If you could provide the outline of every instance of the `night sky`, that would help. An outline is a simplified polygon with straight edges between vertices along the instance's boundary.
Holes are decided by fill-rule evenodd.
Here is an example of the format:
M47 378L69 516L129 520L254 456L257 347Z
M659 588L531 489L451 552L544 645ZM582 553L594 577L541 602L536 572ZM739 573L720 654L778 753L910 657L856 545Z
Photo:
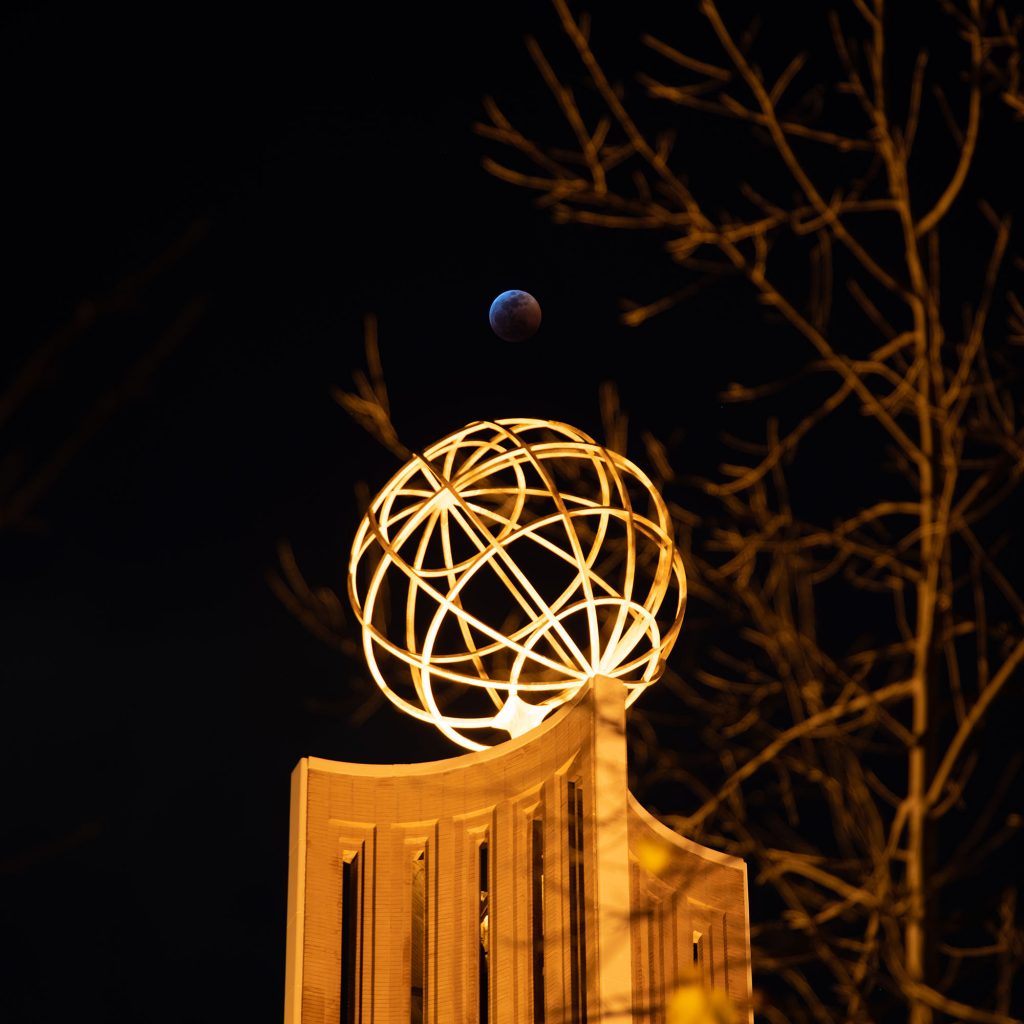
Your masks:
M5 781L0 843L0 1020L278 1021L283 999L289 772L302 755L382 762L447 757L456 751L428 729L383 708L356 727L349 720L365 696L358 667L307 634L269 588L278 542L289 540L310 583L342 589L349 544L358 520L357 483L379 488L398 462L351 421L330 395L363 366L362 319L376 313L395 422L405 443L415 449L474 419L528 414L563 420L600 435L598 384L615 378L636 429L680 430L697 467L726 416L714 396L743 360L761 366L756 309L736 310L728 293L712 293L636 331L617 325L618 298L652 299L675 285L670 264L632 239L556 227L520 192L487 176L479 165L491 148L471 130L489 93L541 124L558 123L522 43L526 32L558 38L550 8L535 2L480 5L486 14L425 5L267 18L149 11L116 17L39 7L3 16L8 324L0 350L0 381L10 381L44 345L63 345L0 434L0 479L45 468L56 453L68 453L22 519L0 530L0 745ZM545 321L533 341L511 346L490 333L486 310L505 288L524 288L540 299ZM628 61L635 39L607 37L605 50ZM738 346L724 353L719 332L725 322ZM167 355L149 368L145 358L163 345Z

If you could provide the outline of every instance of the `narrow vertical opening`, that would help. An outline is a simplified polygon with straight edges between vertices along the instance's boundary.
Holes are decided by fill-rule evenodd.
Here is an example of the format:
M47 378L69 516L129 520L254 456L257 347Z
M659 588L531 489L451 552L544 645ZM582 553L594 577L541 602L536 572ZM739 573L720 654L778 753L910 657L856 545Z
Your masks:
M577 855L575 801L575 783L569 781L568 792L569 889L570 947L570 984L571 1018L573 1024L579 1021L579 955L577 901L577 874L576 869Z
M577 888L579 930L578 935L580 970L581 1009L580 1018L581 1024L587 1024L587 960L586 937L586 890L584 882L584 837L583 794L578 784L575 788L575 809L577 849L576 866L578 879Z
M489 998L490 994L489 979L489 857L488 844L485 840L479 846L478 869L479 891L479 940L478 963L478 1016L479 1024L489 1024Z
M533 966L533 1024L545 1024L545 999L544 966L545 953L544 938L544 832L542 819L534 819L531 824L532 882L531 888L532 898L532 944Z
M578 784L571 780L568 785L569 865L571 1007L573 1024L587 1024L586 949L585 891L584 884L584 849L582 793Z
M412 902L411 910L412 918L410 963L410 1018L411 1024L423 1024L426 971L426 953L427 909L425 856L421 850L412 863Z
M360 858L358 854L344 860L342 866L342 914L341 939L341 1024L357 1024L357 1004L359 984L357 965L360 913L359 901L360 877Z
M662 977L663 973L659 956L659 936L660 930L653 901L648 893L643 922L637 921L636 926L646 925L647 937L647 974L649 987L653 997L655 993L659 994L656 1001L663 1002L662 990Z
M703 979L705 966L704 959L704 937L702 933L695 930L693 933L693 967L696 974Z

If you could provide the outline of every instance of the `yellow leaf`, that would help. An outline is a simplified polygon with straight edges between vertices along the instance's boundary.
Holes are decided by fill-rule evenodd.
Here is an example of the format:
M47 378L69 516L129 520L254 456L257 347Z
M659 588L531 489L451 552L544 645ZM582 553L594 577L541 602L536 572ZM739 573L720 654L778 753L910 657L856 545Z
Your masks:
M670 867L671 853L669 845L661 841L644 838L637 844L636 853L640 865L651 874L660 875Z
M735 1017L733 1005L727 996L722 992L708 990L695 980L688 980L681 984L670 997L666 1009L666 1024L733 1024Z

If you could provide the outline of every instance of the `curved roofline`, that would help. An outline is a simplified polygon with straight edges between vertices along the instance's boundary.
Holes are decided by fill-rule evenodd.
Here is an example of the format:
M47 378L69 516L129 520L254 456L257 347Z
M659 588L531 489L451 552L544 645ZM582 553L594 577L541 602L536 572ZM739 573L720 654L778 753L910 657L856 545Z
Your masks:
M539 741L550 732L558 728L593 691L593 676L578 691L573 697L537 726L521 736L478 751L474 751L444 759L424 762L373 764L340 761L310 756L306 758L309 768L324 772L369 778L425 776L476 766L498 760Z
M629 809L662 840L705 860L746 871L746 863L742 858L707 847L681 835L667 826L648 811L630 791L627 795Z

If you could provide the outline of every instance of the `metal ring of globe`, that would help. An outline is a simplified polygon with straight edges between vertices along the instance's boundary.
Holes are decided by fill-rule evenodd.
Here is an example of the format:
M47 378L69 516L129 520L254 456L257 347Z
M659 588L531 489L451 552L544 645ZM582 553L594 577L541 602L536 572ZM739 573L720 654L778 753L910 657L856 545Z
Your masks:
M502 730L514 737L528 731L598 674L621 679L628 690L627 705L662 674L665 659L680 630L686 603L685 573L665 503L649 478L629 460L567 424L535 418L473 422L430 446L403 466L376 496L357 530L349 565L349 597L362 628L364 653L374 679L391 702L417 719L432 723L457 744L476 751L489 745L465 734L479 730ZM473 708L456 708L474 697Z

